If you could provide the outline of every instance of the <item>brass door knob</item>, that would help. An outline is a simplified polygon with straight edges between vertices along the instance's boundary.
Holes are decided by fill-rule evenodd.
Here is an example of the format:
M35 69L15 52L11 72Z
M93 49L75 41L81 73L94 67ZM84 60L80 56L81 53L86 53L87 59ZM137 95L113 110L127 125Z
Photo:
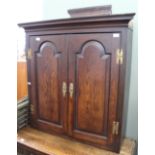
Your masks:
M62 85L62 92L64 98L66 95L67 90L67 86L66 82L63 82Z
M71 99L73 97L74 89L74 84L71 82L69 86L69 91Z

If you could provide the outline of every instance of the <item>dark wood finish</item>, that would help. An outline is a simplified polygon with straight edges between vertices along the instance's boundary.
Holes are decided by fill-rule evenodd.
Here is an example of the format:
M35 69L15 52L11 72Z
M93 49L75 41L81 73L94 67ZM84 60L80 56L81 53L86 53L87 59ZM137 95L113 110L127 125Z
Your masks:
M50 155L48 154L44 152L38 151L38 148L35 148L35 149L31 147L26 146L23 144L19 142L17 144L17 155ZM49 154L51 155L53 154Z
M135 14L133 13L129 13L131 14L118 14L112 15L91 17L75 18L70 18L55 20L50 20L34 22L25 23L17 24L22 27L27 31L25 32L31 32L53 30L56 34L59 33L57 32L61 33L60 30L65 30L64 33L71 33L73 30L73 28L79 28L81 33L82 32L84 31L81 29L94 28L95 26L95 29L100 27L101 28L106 27L110 28L111 27L128 27L128 24ZM48 34L51 34L53 32L48 32ZM90 29L89 32L92 32ZM69 29L69 31L66 30ZM55 30L58 30L58 32L57 31ZM77 29L76 31L78 31Z
M81 17L96 16L107 15L111 15L112 13L112 8L111 10L112 6L110 5L105 5L103 6L89 7L81 8L77 9L79 8L73 9L69 9L68 12L69 13L71 17Z
M66 69L67 69L66 43L64 35L59 35L61 36L39 36L40 40L41 41L36 41L36 37L31 36L30 41L30 45L33 51L30 71L31 69L31 81L32 85L31 88L32 92L31 93L33 97L32 98L32 102L31 102L34 106L34 112L32 112L33 117L33 121L32 125L37 127L43 130L48 131L59 133L61 133L65 132L66 128L66 123L67 115L66 108L67 104L66 100L67 98L62 96L62 85L63 81L66 81L67 77Z
M32 155L29 153L31 153L35 155L108 155L121 155L121 154L128 155L134 155L135 146L135 142L132 140L128 139L124 139L121 145L121 147L120 154L117 154L112 152L101 149L85 144L83 144L73 140L64 138L57 136L48 134L28 127L29 128L22 129L22 130L18 132L17 143L18 141L18 152L25 152L29 155Z
M31 112L31 125L36 128L52 133L56 133L60 135L67 135L71 137L96 146L117 152L119 152L124 131L123 123L126 113L123 114L123 110L126 106L127 96L128 91L126 91L128 81L127 76L129 76L128 72L131 55L131 45L127 42L131 42L131 36L132 30L128 26L129 21L133 18L134 14L129 14L91 17L75 18L49 21L44 21L19 24L21 26L25 29L27 38L26 51L30 48L33 50L32 59L28 61L28 80L32 83L29 87L29 91L30 101L34 108ZM117 49L123 49L123 64L116 64L116 53ZM113 135L112 132L113 121L119 122L119 130L118 135ZM62 96L62 83L66 81L67 87L67 92L65 97ZM74 83L74 88L73 97L70 97L69 89L70 83Z
M120 44L120 38L114 39L112 33L105 33L101 34L84 34L72 35L70 36L69 45L69 81L74 83L75 87L74 92L74 99L70 98L69 107L69 118L70 120L68 125L70 134L71 135L76 138L85 141L90 141L96 145L98 144L103 145L109 145L110 148L113 144L113 138L111 130L112 126L112 122L116 120L115 113L117 105L117 89L118 83L119 65L116 65L116 56L115 51L119 48Z

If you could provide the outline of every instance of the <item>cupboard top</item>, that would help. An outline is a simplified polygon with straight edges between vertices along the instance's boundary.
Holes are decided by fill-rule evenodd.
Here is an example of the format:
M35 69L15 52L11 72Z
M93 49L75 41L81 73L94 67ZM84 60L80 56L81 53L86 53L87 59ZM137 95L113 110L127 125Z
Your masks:
M69 27L86 26L84 25L90 26L99 25L111 27L119 26L128 27L128 24L130 20L134 17L135 13L129 13L127 14L119 14L103 16L88 17L72 18L61 19L53 20L47 20L34 22L22 23L18 24L18 26L23 27L26 31L31 30L47 28L60 27Z

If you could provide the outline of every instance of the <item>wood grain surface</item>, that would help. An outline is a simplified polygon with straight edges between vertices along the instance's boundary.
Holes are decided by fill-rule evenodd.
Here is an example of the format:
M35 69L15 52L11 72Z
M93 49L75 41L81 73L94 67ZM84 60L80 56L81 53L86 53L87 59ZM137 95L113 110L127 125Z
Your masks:
M128 26L129 21L133 18L134 13L124 14L105 16L101 16L52 20L18 24L25 29L27 38L26 43L26 49L32 48L32 59L28 61L28 81L32 83L29 87L29 92L30 102L33 108L30 119L31 125L36 128L51 133L56 133L62 136L71 137L89 144L117 152L119 152L124 129L122 123L127 112L123 113L123 108L126 103L125 99L127 95L125 87L126 83L125 79L128 75L126 69L131 52L128 48L129 36L132 31ZM117 63L117 51L123 51L123 64ZM62 95L62 85L65 81L67 88L66 96ZM71 83L74 86L73 91L71 96L70 87ZM118 127L114 126L115 122L120 125ZM113 132L115 128L117 131Z
M35 150L44 154L53 155L133 155L135 148L135 142L132 140L128 139L124 139L122 145L121 144L121 149L119 154L101 149L85 144L79 143L79 142L63 138L54 135L48 134L32 128L28 127L19 131L17 137L18 147L20 147L20 145L25 147L25 149L33 150L34 153L34 149Z
M32 126L36 126L41 129L45 131L59 133L65 132L66 128L66 123L67 115L66 108L67 104L66 103L67 95L63 96L62 93L62 86L63 82L67 82L67 71L66 73L67 67L67 60L66 47L66 43L64 35L48 35L44 36L38 36L39 39L40 37L40 42L36 41L36 37L32 36L30 39L30 45L32 49L33 55L31 60L30 75L30 80L32 84L30 89L32 98L31 99L31 103L35 108L34 107L34 112L32 112L33 116L35 116L32 123L31 122Z
M69 124L68 122L69 130L69 134L74 138L82 140L86 142L90 142L101 147L108 146L111 150L114 146L114 137L111 132L112 128L112 122L117 119L115 115L117 104L117 91L119 72L119 67L116 63L116 56L115 52L117 48L120 48L120 38L114 39L112 33L95 33L91 34L83 34L69 35L69 46L68 50L69 54L69 82L74 83L74 97L69 99Z
M26 62L24 62L18 61L17 64L17 100L21 99L26 96L28 95L27 84L27 66Z

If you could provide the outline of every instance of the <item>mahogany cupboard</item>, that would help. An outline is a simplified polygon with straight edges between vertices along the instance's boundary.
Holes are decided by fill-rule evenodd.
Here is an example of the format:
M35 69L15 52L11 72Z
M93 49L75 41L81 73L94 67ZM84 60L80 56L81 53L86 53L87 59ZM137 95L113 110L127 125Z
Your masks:
M119 152L121 141L124 134L125 117L126 113L125 110L127 99L130 67L131 49L132 30L129 25L130 20L134 17L134 13L129 14L122 14L106 16L102 16L75 18L52 20L18 24L26 30L26 45L28 72L28 87L31 106L31 126L44 131L61 135L79 140L86 143L117 152Z

